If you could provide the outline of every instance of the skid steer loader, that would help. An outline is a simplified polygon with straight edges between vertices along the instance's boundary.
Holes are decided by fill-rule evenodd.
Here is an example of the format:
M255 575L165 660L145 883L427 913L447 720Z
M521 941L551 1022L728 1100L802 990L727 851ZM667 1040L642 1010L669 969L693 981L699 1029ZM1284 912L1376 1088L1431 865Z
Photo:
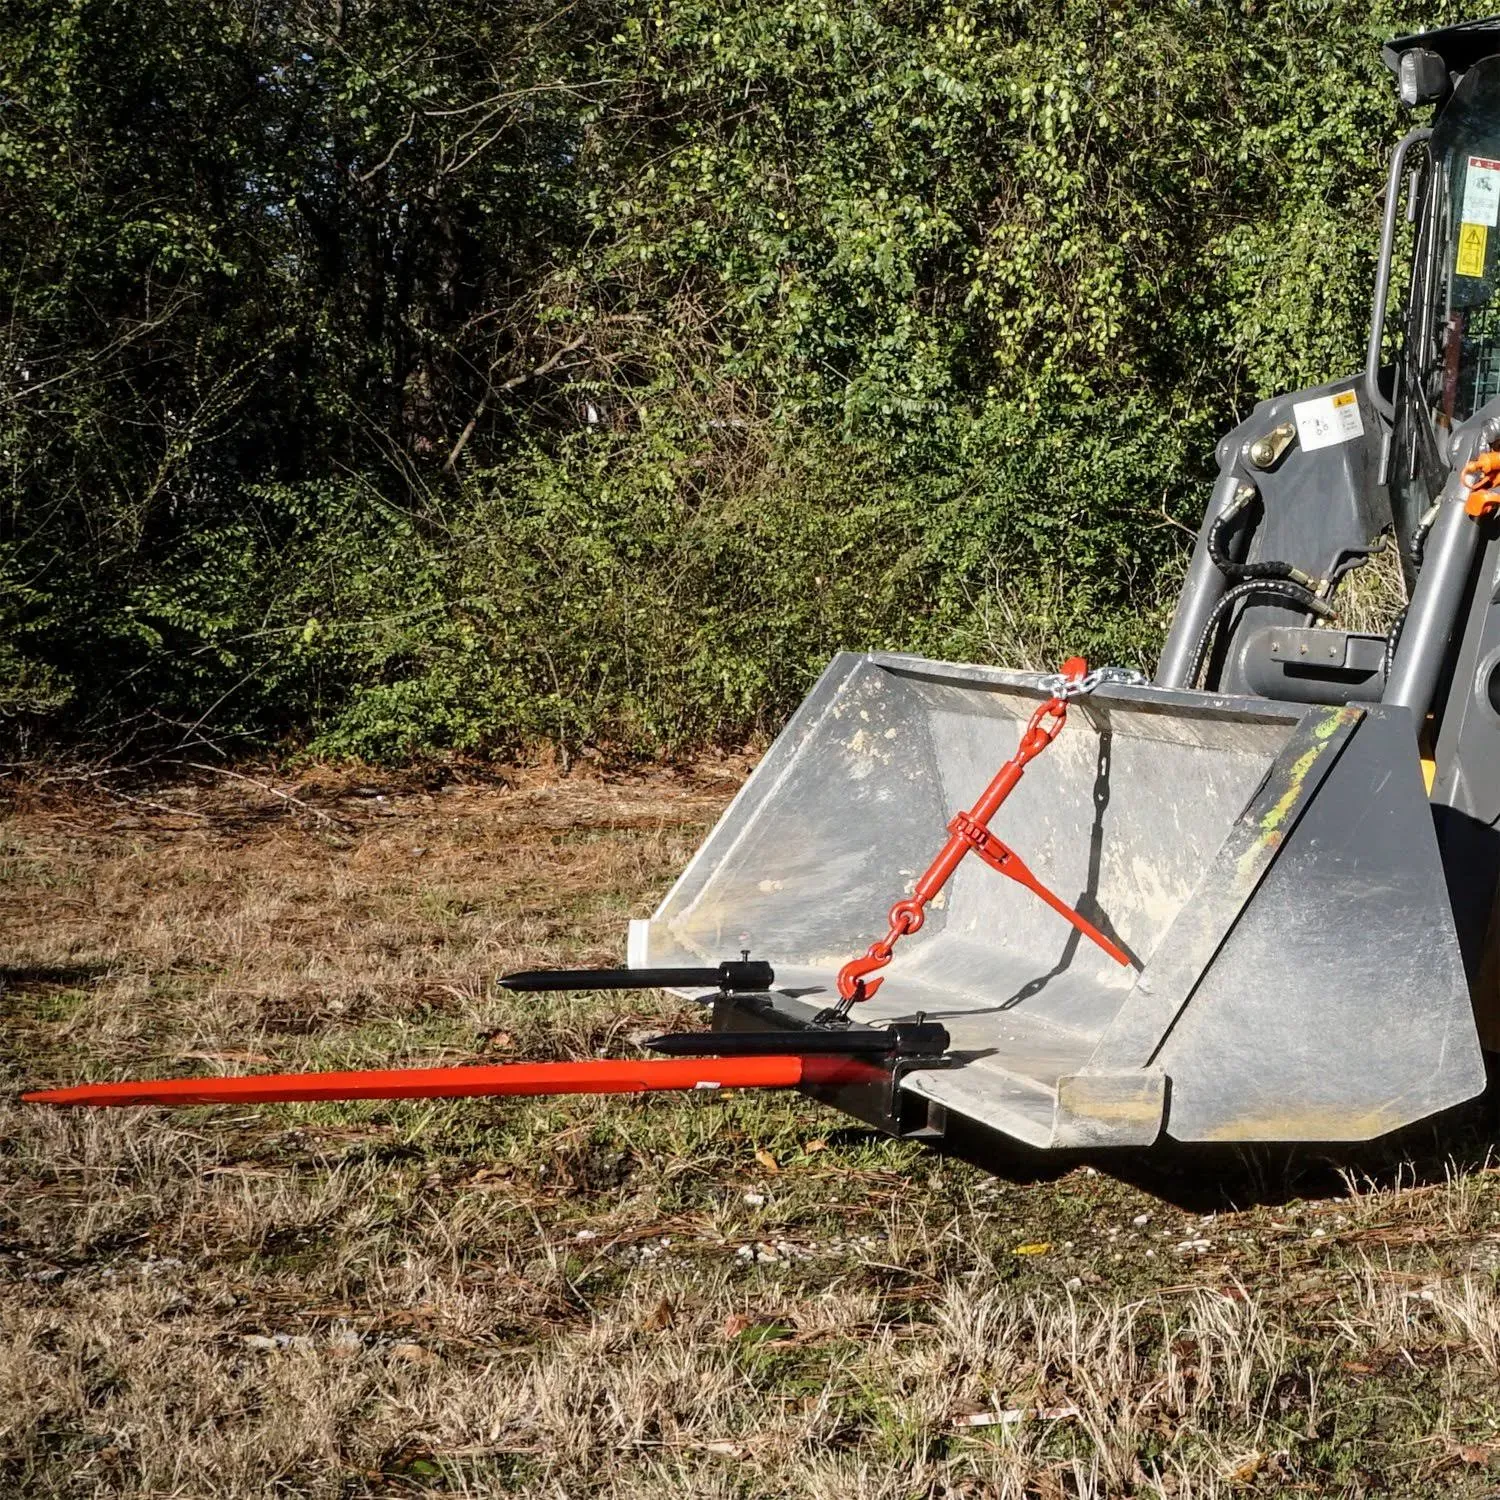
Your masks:
M741 1086L798 1087L892 1133L936 1141L964 1120L1034 1148L1148 1147L1161 1143L1366 1141L1475 1097L1485 1086L1484 1046L1498 1047L1495 901L1500 883L1500 17L1393 40L1383 51L1406 105L1436 110L1397 144L1390 165L1365 367L1341 380L1267 399L1220 442L1215 482L1154 681L1070 661L1055 677L881 653L836 657L654 915L630 926L627 971L512 976L512 988L656 985L711 1001L713 1032L658 1040L670 1059L547 1066L105 1085L32 1096L59 1104ZM1399 565L1406 605L1386 631L1343 628L1345 579L1380 556ZM1387 319L1402 209L1414 229L1404 315Z

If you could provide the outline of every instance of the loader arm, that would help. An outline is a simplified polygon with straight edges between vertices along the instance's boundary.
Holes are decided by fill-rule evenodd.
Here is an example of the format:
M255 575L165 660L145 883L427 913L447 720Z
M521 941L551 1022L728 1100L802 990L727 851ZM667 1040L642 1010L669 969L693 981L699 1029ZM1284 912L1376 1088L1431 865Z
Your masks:
M1500 1048L1495 992L1492 917L1500 882L1500 551L1493 517L1471 514L1463 467L1500 439L1500 20L1489 19L1396 40L1384 53L1409 105L1436 105L1431 124L1413 127L1391 155L1365 370L1344 380L1264 401L1219 446L1220 470L1156 677L1158 683L1305 702L1376 702L1409 710L1417 729L1454 919L1485 1042ZM1376 621L1349 628L1351 577L1387 547L1399 562L1402 603ZM1268 563L1295 569L1311 587L1268 592ZM1412 227L1407 254L1397 254L1402 212ZM1399 313L1388 321L1387 303L1394 285Z

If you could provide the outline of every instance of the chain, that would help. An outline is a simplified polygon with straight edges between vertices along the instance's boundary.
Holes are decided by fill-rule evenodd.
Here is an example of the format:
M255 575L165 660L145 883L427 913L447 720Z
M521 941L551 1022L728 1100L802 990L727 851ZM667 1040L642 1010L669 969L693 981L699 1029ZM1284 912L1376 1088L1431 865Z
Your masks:
M887 934L873 942L864 954L845 962L836 978L840 1001L816 1018L819 1025L845 1022L852 1005L872 998L885 980L878 973L892 962L896 942L922 929L926 906L936 899L966 854L972 852L997 871L1023 884L1123 965L1130 957L1040 883L1014 852L991 833L988 823L1023 776L1026 766L1055 740L1065 725L1069 700L1091 692L1103 683L1143 685L1147 678L1132 669L1111 666L1088 671L1085 659L1077 656L1066 661L1062 673L1041 677L1039 686L1049 695L1032 712L1014 755L1002 765L970 811L957 814L947 826L948 840L907 897L890 908Z
M1040 689L1051 696L1066 701L1089 694L1102 685L1146 686L1149 682L1144 674L1134 669L1116 666L1105 666L1090 670L1080 677L1074 678L1059 674L1042 675L1038 683Z

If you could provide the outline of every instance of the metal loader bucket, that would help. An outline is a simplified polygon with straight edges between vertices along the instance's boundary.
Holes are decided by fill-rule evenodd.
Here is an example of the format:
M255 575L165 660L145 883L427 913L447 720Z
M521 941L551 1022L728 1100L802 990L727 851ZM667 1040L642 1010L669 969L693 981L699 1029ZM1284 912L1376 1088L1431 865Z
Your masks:
M901 1088L1034 1146L1147 1145L1164 1131L1179 1141L1341 1141L1369 1139L1479 1094L1485 1075L1408 714L1379 706L1317 707L1118 685L1073 702L1064 732L1029 770L992 825L1042 880L1135 958L1138 968L1122 968L1025 889L970 858L959 869L919 932L900 942L880 994L856 1008L856 1019L880 1024L922 1013L948 1027L957 1065L906 1072ZM897 656L844 654L835 659L650 921L631 924L631 966L715 962L746 946L775 965L778 992L833 1002L837 969L884 931L886 914L933 858L952 813L968 806L1014 747L1043 694L1036 676Z

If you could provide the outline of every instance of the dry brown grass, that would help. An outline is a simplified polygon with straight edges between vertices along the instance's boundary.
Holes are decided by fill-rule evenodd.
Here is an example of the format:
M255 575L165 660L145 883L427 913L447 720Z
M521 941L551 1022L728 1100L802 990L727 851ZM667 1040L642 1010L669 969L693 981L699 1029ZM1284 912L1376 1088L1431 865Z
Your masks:
M0 1493L42 1497L357 1496L390 1495L946 1497L1223 1496L1257 1493L1491 1495L1498 1486L1500 1189L1482 1154L1465 1167L1349 1181L1348 1190L1303 1202L1287 1180L1263 1180L1262 1204L1205 1216L1084 1168L1052 1180L1004 1179L856 1131L794 1096L65 1113L5 1104L0 1133ZM136 804L20 788L0 836L5 1047L12 1084L149 1073L628 1052L632 1034L685 1019L660 995L563 996L545 1006L492 986L510 966L616 959L626 916L647 912L733 789L739 766L711 774L436 787L309 775L294 790L320 816L237 782L157 790Z
M1393 540L1388 538L1383 549L1372 554L1368 560L1345 577L1335 597L1338 613L1330 628L1379 634L1386 633L1405 608L1408 600L1400 562L1400 552Z

